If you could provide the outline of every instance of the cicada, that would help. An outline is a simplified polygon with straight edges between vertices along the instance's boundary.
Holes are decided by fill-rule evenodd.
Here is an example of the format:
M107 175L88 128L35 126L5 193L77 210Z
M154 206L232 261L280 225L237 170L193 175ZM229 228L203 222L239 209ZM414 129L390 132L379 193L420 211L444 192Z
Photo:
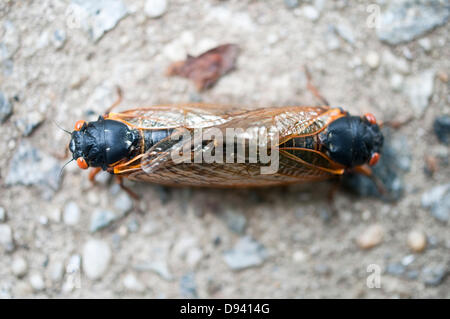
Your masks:
M110 111L92 122L78 121L72 134L69 148L79 167L83 169L90 167L96 168L94 174L102 169L121 178L175 186L229 187L247 187L280 185L308 181L318 181L345 174L350 171L365 171L379 160L383 141L383 137L374 115L353 116L339 107L306 106L273 107L250 110L244 108L207 104L180 104L138 108L116 113ZM224 138L231 129L233 133L231 140ZM273 166L275 170L262 169ZM198 138L198 131L204 134ZM273 165L275 158L278 165Z

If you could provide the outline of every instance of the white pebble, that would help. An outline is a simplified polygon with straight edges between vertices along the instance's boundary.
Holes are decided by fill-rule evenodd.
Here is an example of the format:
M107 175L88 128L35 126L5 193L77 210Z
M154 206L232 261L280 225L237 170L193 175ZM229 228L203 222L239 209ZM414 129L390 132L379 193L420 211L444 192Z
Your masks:
M307 255L302 251L297 251L293 254L292 258L293 257L294 262L300 263L304 262L307 258Z
M151 18L156 18L160 17L166 12L168 5L167 0L147 0L145 6L144 10L147 16Z
M71 226L75 225L79 222L80 216L80 210L78 206L75 202L71 201L72 202L67 203L65 207L64 208L63 219L65 224L67 225L71 225Z
M13 237L12 230L10 226L5 224L0 224L0 245L4 247L4 249L8 252L10 252L14 250L14 242Z
M408 235L407 241L408 245L412 251L417 252L421 252L425 249L427 241L426 236L422 231L418 230L412 230Z
M319 18L320 14L318 10L314 7L309 5L305 5L302 11L303 16L312 21L316 21Z
M126 289L130 291L139 292L143 292L145 291L145 287L134 275L130 273L125 276L123 280L123 284Z
M120 213L124 214L128 213L133 207L133 202L129 195L127 193L123 192L122 192L117 196L114 202L115 209L116 208Z
M377 52L373 51L372 51L368 53L366 57L366 62L371 69L377 69L380 63L380 57Z
M192 267L196 267L201 260L203 256L203 252L200 248L196 247L195 247L191 249L190 249L186 256L186 262Z
M92 239L85 244L83 248L82 261L83 269L87 277L93 280L98 279L105 273L108 267L111 260L111 251L109 245L105 242L100 240Z
M26 260L22 257L15 257L11 265L13 274L17 277L22 277L26 274L28 270L28 266Z
M432 48L432 46L431 42L429 38L423 38L418 41L418 42L420 46L425 50L423 51L430 52Z
M41 291L45 289L45 284L43 278L40 274L35 273L30 276L29 281L32 287L35 291Z
M384 233L383 228L379 225L372 225L364 230L357 238L356 241L359 247L363 249L369 249L378 245L382 242Z
M395 91L401 91L403 87L404 79L404 78L401 74L395 73L393 74L392 74L390 78L390 82L391 88Z
M43 215L39 216L39 223L43 225L47 225L48 223L48 217Z

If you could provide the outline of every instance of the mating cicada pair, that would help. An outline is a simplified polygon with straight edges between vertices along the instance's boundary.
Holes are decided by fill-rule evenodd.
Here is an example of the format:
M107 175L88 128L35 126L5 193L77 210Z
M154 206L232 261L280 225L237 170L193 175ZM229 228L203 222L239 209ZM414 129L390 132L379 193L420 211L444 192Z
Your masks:
M78 121L71 135L70 150L79 167L83 169L91 167L104 170L118 176L135 180L175 186L239 187L267 186L309 181L323 180L350 171L371 172L367 167L377 164L384 138L373 114L353 116L341 108L297 106L264 108L252 110L209 104L188 104L184 105L165 105L134 109L118 113L107 113L96 121L90 122ZM277 169L268 173L261 169L273 163L262 161L260 156L250 156L255 149L252 145L261 145L259 135L248 132L269 132L266 139L267 154L277 155ZM216 135L211 134L198 145L195 138L180 138L180 131L191 137L195 137L195 131L201 128L203 132L214 129ZM199 153L208 153L224 160L208 161L194 161ZM232 142L217 138L217 132L222 132L224 137L228 128L235 131ZM174 155L183 155L184 161L175 160ZM239 158L236 154L240 150L244 151ZM227 160L231 152L234 161Z

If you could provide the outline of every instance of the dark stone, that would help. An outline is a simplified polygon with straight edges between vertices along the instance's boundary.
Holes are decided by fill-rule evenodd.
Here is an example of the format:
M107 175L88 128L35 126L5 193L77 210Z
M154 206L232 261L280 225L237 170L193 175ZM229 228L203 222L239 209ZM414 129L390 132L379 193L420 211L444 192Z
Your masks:
M444 116L437 117L434 122L433 127L436 135L439 141L445 144L450 144L450 116L448 115L442 115Z

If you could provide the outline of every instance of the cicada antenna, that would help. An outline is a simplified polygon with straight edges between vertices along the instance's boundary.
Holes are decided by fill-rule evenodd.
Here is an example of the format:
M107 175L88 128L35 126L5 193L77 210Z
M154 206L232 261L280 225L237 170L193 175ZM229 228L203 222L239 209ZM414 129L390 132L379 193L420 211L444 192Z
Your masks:
M61 169L59 175L59 179L61 178L62 174L62 173L64 169L70 162L74 161L73 157L72 159L65 163Z
M312 79L311 73L310 73L308 68L305 64L303 67L303 70L306 76L307 80L307 89L322 103L322 107L323 106L329 107L330 105L327 99L323 97L315 85L313 84Z
M65 132L71 135L72 133L69 131L65 129L54 120L53 119L54 124L59 128Z

